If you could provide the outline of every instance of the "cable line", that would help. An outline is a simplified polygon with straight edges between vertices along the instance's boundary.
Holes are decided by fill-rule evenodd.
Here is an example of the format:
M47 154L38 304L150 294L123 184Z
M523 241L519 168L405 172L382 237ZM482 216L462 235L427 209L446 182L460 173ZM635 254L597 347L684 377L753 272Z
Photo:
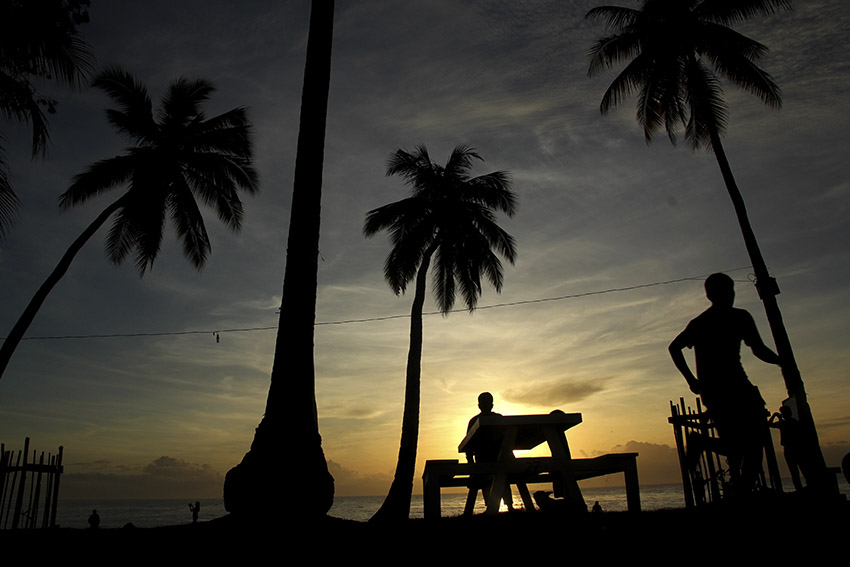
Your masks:
M622 292L705 279L709 274L701 275L635 285L598 290L553 297L522 300L476 307L476 311L556 301ZM89 334L85 335L66 335L23 337L22 340L50 340L141 337L168 336L210 334L216 337L216 342L219 342L219 334L224 333L251 332L272 330L277 329L276 325L267 327L233 328L228 329L138 333ZM410 314L402 314L367 318L332 321L316 322L315 326L352 324L383 321L396 319L409 318ZM748 269L752 266L744 266L724 271L733 272ZM441 311L425 312L423 315L440 315ZM468 311L465 309L453 309L451 313Z

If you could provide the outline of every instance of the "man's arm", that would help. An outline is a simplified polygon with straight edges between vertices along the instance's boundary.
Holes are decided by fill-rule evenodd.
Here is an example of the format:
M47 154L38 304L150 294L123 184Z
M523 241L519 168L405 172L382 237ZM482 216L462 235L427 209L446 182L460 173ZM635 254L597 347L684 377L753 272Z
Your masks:
M751 315L747 312L747 324L748 330L744 338L745 342L751 349L754 355L761 360L767 363L772 364L779 365L780 361L778 356L774 351L764 344L753 319Z
M771 349L762 343L757 346L755 344L752 348L753 353L756 357L765 362L771 364L779 365L780 361L779 356Z
M695 394L700 395L698 380L689 367L683 354L682 350L688 346L686 339L682 337L684 333L680 333L670 344L668 349L672 359L676 367L685 378L691 391Z

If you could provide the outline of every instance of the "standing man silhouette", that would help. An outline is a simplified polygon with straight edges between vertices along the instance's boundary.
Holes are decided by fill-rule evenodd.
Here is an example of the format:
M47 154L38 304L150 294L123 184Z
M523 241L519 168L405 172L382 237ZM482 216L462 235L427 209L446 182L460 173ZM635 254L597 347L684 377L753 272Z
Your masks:
M755 356L764 362L779 365L779 356L763 343L752 316L745 310L734 308L734 282L727 274L714 273L705 280L706 296L712 304L707 310L691 321L669 346L669 351L676 367L686 379L691 391L700 396L708 409L716 426L720 440L727 446L730 470L733 483L741 483L740 488L745 492L752 490L761 467L763 431L767 414L764 401L747 377L740 359L740 346L742 341L750 348ZM696 376L691 371L682 352L685 347L695 348Z

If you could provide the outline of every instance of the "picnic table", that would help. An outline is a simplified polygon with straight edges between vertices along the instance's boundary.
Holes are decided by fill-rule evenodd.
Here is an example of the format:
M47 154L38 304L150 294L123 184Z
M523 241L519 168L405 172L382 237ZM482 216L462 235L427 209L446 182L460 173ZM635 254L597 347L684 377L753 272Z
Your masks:
M553 483L555 495L563 497L575 506L585 506L577 481L582 479L621 472L625 475L629 511L640 509L636 462L637 453L608 454L592 459L572 459L565 432L583 421L580 413L555 412L550 414L509 416L487 415L478 418L457 448L460 453L475 453L483 449L496 459L486 462L461 463L457 460L428 460L423 474L425 518L440 516L440 489L449 486L463 486L469 489L465 514L471 513L479 490L486 494L487 514L498 513L501 500L510 484L517 487L526 510L534 512L535 508L527 485L537 483ZM517 450L529 450L547 442L551 457L516 457L513 452Z

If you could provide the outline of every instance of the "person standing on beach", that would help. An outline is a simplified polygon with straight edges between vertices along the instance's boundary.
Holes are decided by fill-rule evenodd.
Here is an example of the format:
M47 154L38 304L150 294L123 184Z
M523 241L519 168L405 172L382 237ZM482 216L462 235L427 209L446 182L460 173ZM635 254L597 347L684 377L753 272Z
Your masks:
M201 506L199 501L195 501L194 507L190 502L188 505L190 510L192 514L192 523L197 525L199 513Z
M733 483L738 483L745 493L751 490L761 469L762 442L767 412L764 401L746 375L740 359L740 346L742 341L750 348L755 356L766 363L779 365L779 357L762 340L752 317L746 310L734 308L734 282L727 274L714 273L705 280L706 295L712 305L690 323L669 345L669 351L676 367L685 378L692 392L701 396L716 426L720 440L727 447L729 464ZM683 354L684 347L694 348L697 376L693 374Z
M93 509L91 514L88 519L88 523L91 529L95 529L99 528L100 521L100 517L96 509Z

